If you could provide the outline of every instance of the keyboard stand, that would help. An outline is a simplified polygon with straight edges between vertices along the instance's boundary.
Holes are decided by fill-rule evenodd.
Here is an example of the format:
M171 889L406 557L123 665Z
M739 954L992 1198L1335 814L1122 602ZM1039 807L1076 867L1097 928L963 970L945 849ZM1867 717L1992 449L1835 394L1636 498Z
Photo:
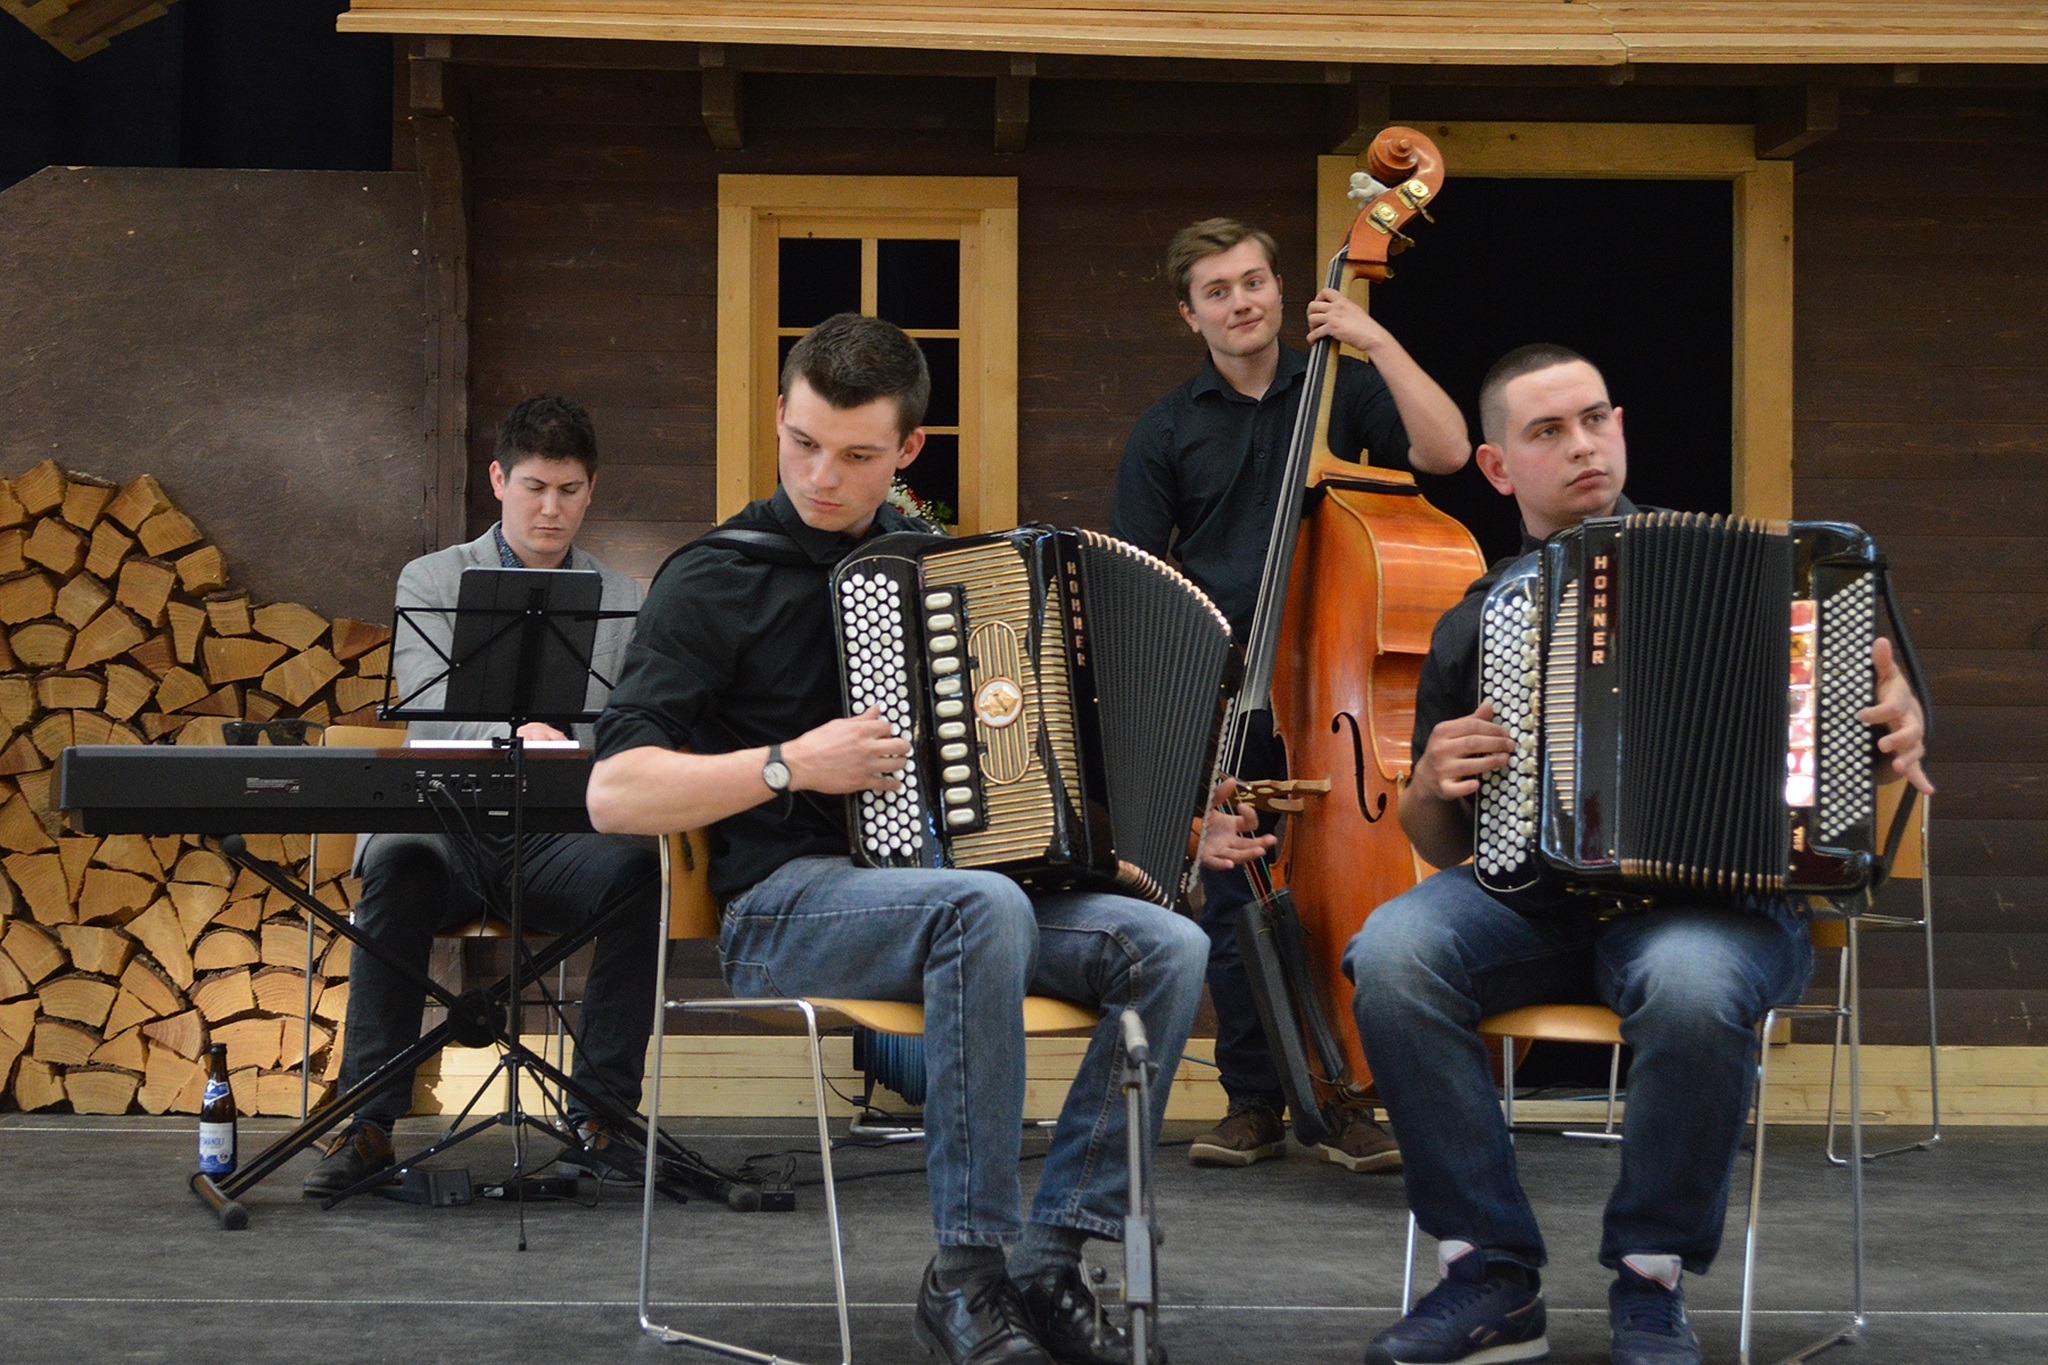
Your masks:
M193 1193L215 1211L223 1229L246 1228L249 1214L239 1198L352 1114L357 1105L383 1088L394 1074L407 1073L451 1044L475 1047L496 1045L520 1056L519 1067L581 1100L587 1111L608 1121L621 1131L633 1131L642 1121L605 1098L595 1097L508 1032L511 976L484 990L459 996L358 929L349 918L314 898L276 865L251 853L239 834L211 839L231 862L257 876L321 923L424 987L429 997L446 1008L446 1018L372 1074L311 1110L296 1128L278 1138L230 1175L219 1179L197 1172L189 1180ZM675 1184L688 1191L729 1203L730 1177L708 1166L696 1155L662 1133L661 1154ZM630 906L629 902L577 932L558 936L533 957L526 980L554 967L590 941Z

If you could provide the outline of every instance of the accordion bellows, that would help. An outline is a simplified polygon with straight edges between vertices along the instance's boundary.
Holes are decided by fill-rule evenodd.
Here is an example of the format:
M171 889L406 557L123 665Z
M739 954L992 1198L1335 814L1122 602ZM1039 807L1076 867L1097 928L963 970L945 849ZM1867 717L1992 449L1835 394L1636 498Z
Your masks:
M982 868L1004 873L1031 887L1102 886L1171 905L1187 868L1190 825L1203 808L1235 662L1228 625L1206 596L1168 564L1100 533L1032 526L963 540L907 534L880 537L843 561L832 578L842 679L849 715L874 706L912 745L901 792L857 794L848 804L855 861L873 866Z
M1852 525L1817 522L1770 523L1701 514L1652 513L1590 521L1553 536L1531 562L1496 583L1485 600L1481 626L1480 693L1518 744L1513 765L1484 779L1476 804L1475 865L1480 882L1497 891L1524 890L1545 863L1582 887L1716 900L1788 891L1840 894L1861 888L1872 876L1877 846L1873 734L1854 715L1876 699L1871 654L1877 631L1877 563L1869 537Z

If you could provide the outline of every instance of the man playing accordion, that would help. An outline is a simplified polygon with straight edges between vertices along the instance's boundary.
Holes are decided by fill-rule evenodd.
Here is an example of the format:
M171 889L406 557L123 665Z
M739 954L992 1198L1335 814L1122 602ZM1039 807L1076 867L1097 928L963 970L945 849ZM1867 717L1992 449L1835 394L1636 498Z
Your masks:
M1522 1189L1477 1020L1502 1010L1539 1002L1593 1000L1615 1009L1633 1056L1620 1176L1605 1211L1600 1261L1618 1274L1609 1293L1615 1365L1673 1365L1702 1359L1683 1306L1681 1272L1705 1273L1721 1241L1730 1170L1747 1114L1759 1022L1770 1007L1800 998L1813 967L1806 920L1787 896L1751 895L1739 907L1661 902L1656 912L1610 915L1552 875L1521 892L1496 894L1479 885L1472 868L1474 795L1484 774L1507 768L1516 745L1478 697L1479 610L1499 568L1439 621L1418 690L1412 779L1401 795L1400 818L1418 852L1443 870L1373 912L1346 952L1361 1039L1405 1157L1406 1194L1422 1231L1439 1239L1443 1281L1368 1348L1367 1365L1538 1360L1548 1353L1540 1276L1546 1248ZM1517 498L1530 554L1546 536L1594 517L1629 512L1622 416L1593 365L1559 346L1527 346L1502 358L1482 384L1480 467L1497 490ZM1933 790L1922 770L1922 710L1881 637L1873 650L1877 701L1855 719L1887 731L1879 741L1886 777Z

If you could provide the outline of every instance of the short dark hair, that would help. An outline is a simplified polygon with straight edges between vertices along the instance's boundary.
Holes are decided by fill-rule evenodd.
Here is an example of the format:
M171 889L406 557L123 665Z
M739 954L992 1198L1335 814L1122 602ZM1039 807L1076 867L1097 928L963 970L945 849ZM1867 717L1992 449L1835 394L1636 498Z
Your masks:
M507 474L524 458L572 459L582 466L587 476L595 476L599 460L594 427L587 409L571 399L549 396L533 396L521 402L499 424L494 459Z
M1498 446L1506 439L1506 414L1504 392L1506 385L1516 378L1564 364L1585 363L1599 373L1598 367L1577 352L1553 343L1533 343L1516 348L1500 358L1486 373L1479 390L1479 404L1482 434L1486 442Z
M1168 245L1166 264L1167 273L1181 302L1191 302L1190 281L1193 268L1200 259L1230 250L1247 240L1257 242L1265 254L1269 268L1277 272L1278 244L1272 234L1230 218L1214 217L1197 222L1177 232Z
M905 438L923 422L930 397L931 377L920 346L892 322L855 313L839 313L816 325L792 347L780 373L779 392L785 396L799 377L834 409L851 410L883 398L894 400L899 411L899 436Z

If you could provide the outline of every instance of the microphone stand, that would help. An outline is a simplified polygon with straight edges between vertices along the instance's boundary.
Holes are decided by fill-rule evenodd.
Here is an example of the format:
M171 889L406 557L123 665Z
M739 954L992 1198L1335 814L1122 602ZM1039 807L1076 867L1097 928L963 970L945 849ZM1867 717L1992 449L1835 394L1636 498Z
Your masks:
M1125 1008L1120 1017L1126 1057L1122 1087L1127 1103L1127 1163L1129 1187L1129 1211L1124 1220L1123 1238L1125 1262L1124 1291L1128 1312L1132 1362L1147 1365L1152 1361L1148 1339L1156 1320L1158 1308L1155 1260L1155 1225L1149 1167L1152 1144L1149 1140L1150 1084L1156 1072L1141 1018L1134 1009Z

